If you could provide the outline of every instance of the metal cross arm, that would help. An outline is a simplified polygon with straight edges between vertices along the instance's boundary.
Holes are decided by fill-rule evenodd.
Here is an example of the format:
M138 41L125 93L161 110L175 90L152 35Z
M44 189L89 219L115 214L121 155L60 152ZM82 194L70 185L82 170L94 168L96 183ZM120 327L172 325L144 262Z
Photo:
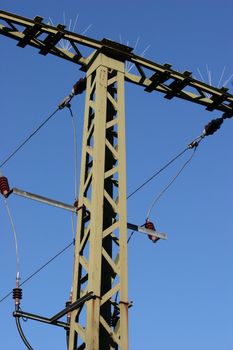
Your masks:
M12 188L12 190L8 193L11 194L11 193L28 199L34 200L48 205L49 205L63 209L74 212L74 213L78 211L82 207L78 208L76 206L68 204L52 199L45 197L32 193L16 188Z
M32 193L16 188L12 188L12 190L8 193L10 194L14 194L22 197L40 202L49 205L76 213L83 207L78 207L59 201L45 197ZM128 223L127 224L127 228L131 230L132 230L159 238L163 239L167 239L167 235L164 233L162 233L148 229L145 228L134 224Z
M216 88L190 77L186 77L185 75L191 72L175 73L167 70L165 64L163 70L157 73L153 73L151 77L147 77L142 70L143 64L139 65L135 64L136 68L140 68L138 71L140 75L137 75L126 72L125 77L126 81L143 86L145 87L145 91L149 92L156 91L163 93L165 98L169 99L176 97L198 104L205 106L207 110L211 111L216 110L233 115L233 95L228 93L226 88ZM152 71L155 69L151 67Z
M0 22L1 20L5 23L0 25L0 34L7 36L18 41L18 46L23 47L29 45L39 49L39 53L45 55L49 53L77 64L81 65L82 70L86 71L97 55L101 52L108 56L119 60L131 62L135 67L138 73L134 74L125 71L125 80L129 82L143 86L147 92L157 91L165 94L165 98L170 99L176 97L205 106L208 111L217 110L231 114L233 114L233 95L229 93L227 88L217 88L193 78L191 72L186 71L182 73L174 70L170 64L166 64L162 65L136 55L132 51L130 47L104 39L100 41L75 33L65 30L65 26L60 24L55 27L48 24L42 23L43 18L37 16L33 20L10 13L4 11L0 11ZM73 49L74 53L59 46L60 40L67 40ZM92 53L85 57L81 52L84 47L93 49Z
M97 41L85 37L65 30L64 25L59 25L56 27L42 23L43 18L38 16L33 20L13 14L4 11L0 11L0 20L4 20L4 25L0 23L0 34L7 36L18 41L18 46L23 47L29 45L41 50L38 52L44 55L48 53L55 55L59 57L85 66L87 63L85 57L83 57L78 48L77 44L90 47L97 49L101 46ZM57 45L61 39L68 40L75 52L75 54L58 46ZM45 33L46 37L41 38Z
M70 312L71 312L83 306L85 302L93 298L94 298L93 292L90 292L85 295L76 301L72 303L62 310L50 318L45 317L30 313L19 310L16 310L13 314L14 317L22 317L49 324L52 324L61 327L68 328L69 326L68 324L63 322L59 321L58 320Z
M167 238L167 234L165 233L163 233L149 229L147 229L147 228L135 225L136 224L127 223L127 228L131 230L146 234L147 235L153 236L153 237L162 239L166 240Z

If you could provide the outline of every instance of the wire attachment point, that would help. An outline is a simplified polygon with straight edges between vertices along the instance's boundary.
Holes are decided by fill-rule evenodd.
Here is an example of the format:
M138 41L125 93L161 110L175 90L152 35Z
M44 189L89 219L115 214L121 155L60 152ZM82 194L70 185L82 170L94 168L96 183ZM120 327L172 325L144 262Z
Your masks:
M190 143L189 142L188 147L190 149L194 149L192 148L196 149L201 141L206 135L203 133L203 134L199 136L199 137L195 139Z
M70 102L72 99L74 95L73 94L69 94L71 95L66 96L61 102L58 106L58 107L60 110L66 108L64 107L70 108L71 106Z

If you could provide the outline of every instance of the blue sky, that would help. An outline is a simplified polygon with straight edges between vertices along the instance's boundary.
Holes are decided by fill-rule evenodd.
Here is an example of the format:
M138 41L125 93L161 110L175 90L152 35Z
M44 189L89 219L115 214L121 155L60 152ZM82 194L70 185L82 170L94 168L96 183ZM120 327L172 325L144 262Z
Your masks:
M200 145L192 162L162 198L152 212L151 217L158 229L168 234L169 239L154 245L143 235L135 234L129 245L129 298L135 306L129 310L130 350L138 350L146 348L184 350L193 349L231 350L233 345L233 281L232 234L233 224L232 213L232 142L233 122L229 118L214 136L207 137ZM66 24L71 19L73 24L79 13L76 31L81 34L91 23L87 35L97 39L107 38L134 46L140 36L136 51L139 55L147 48L146 57L161 64L170 63L179 71L190 70L198 79L208 81L208 67L213 85L217 85L224 70L223 84L233 74L232 21L233 2L228 0L216 1L123 1L111 2L102 0L85 2L71 1L7 1L1 0L1 9L26 17L42 16L47 23L50 17L55 24L62 23L65 12ZM55 110L59 102L69 93L74 82L83 75L78 66L51 56L42 56L33 48L18 48L13 40L0 36L1 114L0 157L1 161L42 121ZM222 116L217 112L208 112L201 106L177 99L167 100L159 93L147 93L140 87L126 84L127 186L129 193L162 166L202 132L203 128L210 120ZM69 203L74 202L73 141L73 129L68 111L63 110L52 119L2 170L12 186ZM71 217L69 213L21 198L11 196L8 201L13 216L19 243L21 277L22 281L51 257L73 240ZM63 307L68 298L72 280L72 249L70 249L24 286L23 310L49 316L53 315ZM13 237L3 198L0 202L0 299L15 286L15 254ZM187 159L186 155L128 201L128 222L143 224L150 204ZM62 329L29 321L22 325L34 349L65 349L65 335ZM19 337L11 314L14 308L13 301L9 298L0 303L1 344L3 348L20 350L25 348ZM85 95L74 98L72 105L78 127L78 145L80 153L81 145L83 114ZM227 87L233 91L231 78Z

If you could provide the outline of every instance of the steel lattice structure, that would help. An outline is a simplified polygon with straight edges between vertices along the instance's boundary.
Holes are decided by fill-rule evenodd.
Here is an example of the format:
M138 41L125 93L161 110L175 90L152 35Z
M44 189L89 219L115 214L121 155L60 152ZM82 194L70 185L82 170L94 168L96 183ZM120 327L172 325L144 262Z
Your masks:
M74 284L74 300L78 299L91 290L94 294L94 298L87 303L85 324L81 324L80 309L73 313L71 319L70 342L70 349L75 349L77 335L81 337L86 349L128 349L127 321L128 317L127 274L127 225L126 216L126 186L124 104L124 64L99 53L97 58L87 71L87 81L85 119L83 141L79 204L85 208L82 212L82 218L78 223L75 253ZM119 294L120 302L116 304L116 294Z
M63 25L53 26L43 23L42 17L37 17L32 20L9 13L0 11L0 34L16 40L19 47L32 46L38 49L41 55L51 54L79 65L86 74L87 82L81 171L79 204L83 209L79 211L75 252L75 260L72 307L65 309L46 323L57 323L58 318L71 310L71 320L69 330L69 350L128 350L128 317L127 248L126 189L124 91L125 81L140 85L148 92L159 91L168 99L176 97L205 106L208 111L216 110L233 115L233 97L226 88L215 88L193 78L191 72L186 71L181 73L172 69L170 64L161 65L134 54L132 48L104 39L100 41L67 31ZM61 48L58 43L66 39L73 48L73 53ZM125 71L125 62L130 62L135 65L136 75ZM81 53L88 49L92 52L85 56Z

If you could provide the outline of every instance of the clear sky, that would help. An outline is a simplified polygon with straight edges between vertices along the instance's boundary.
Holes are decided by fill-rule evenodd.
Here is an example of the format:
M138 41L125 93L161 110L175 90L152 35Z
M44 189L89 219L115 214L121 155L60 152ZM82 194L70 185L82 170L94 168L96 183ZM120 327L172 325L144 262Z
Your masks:
M167 232L169 239L154 245L143 235L135 233L129 245L129 298L135 305L129 310L130 350L154 349L165 350L207 349L216 350L233 350L233 261L232 254L233 242L232 233L233 227L232 208L233 186L232 146L233 120L225 121L218 133L205 139L200 145L191 163L153 209L151 217L159 231ZM46 23L51 19L55 25L64 22L64 16L67 25L79 15L74 31L81 33L87 29L86 35L97 39L108 38L134 47L137 41L136 53L141 54L146 49L145 57L161 64L169 63L179 71L190 70L195 77L218 86L229 80L227 86L233 93L232 78L233 71L232 24L233 2L229 0L122 1L54 1L7 1L1 0L1 9L26 17L42 16ZM0 110L1 129L0 140L0 163L42 121L57 108L58 103L71 91L73 83L83 75L78 66L49 55L45 57L38 54L37 50L29 47L20 49L13 40L0 36L1 79ZM203 128L211 119L221 117L220 113L206 111L204 107L177 99L167 100L159 93L146 93L141 87L126 85L127 178L128 194L162 166L202 132ZM73 132L71 119L67 109L58 113L2 170L12 186L69 203L74 203L74 175ZM21 198L12 196L8 201L14 221L19 245L21 278L23 280L72 241L71 215L67 212ZM72 279L72 263L73 253L71 248L25 285L22 306L23 310L49 317L62 309L69 296ZM3 198L0 200L0 300L15 286L16 263L13 237ZM128 221L140 225L145 221L147 211L152 201L171 179L190 155L186 155L128 201ZM34 350L66 349L64 330L30 321L22 324ZM25 348L18 335L12 314L14 303L10 296L0 304L0 341L2 349L20 350ZM85 95L74 98L72 105L78 127L78 144L80 153Z

